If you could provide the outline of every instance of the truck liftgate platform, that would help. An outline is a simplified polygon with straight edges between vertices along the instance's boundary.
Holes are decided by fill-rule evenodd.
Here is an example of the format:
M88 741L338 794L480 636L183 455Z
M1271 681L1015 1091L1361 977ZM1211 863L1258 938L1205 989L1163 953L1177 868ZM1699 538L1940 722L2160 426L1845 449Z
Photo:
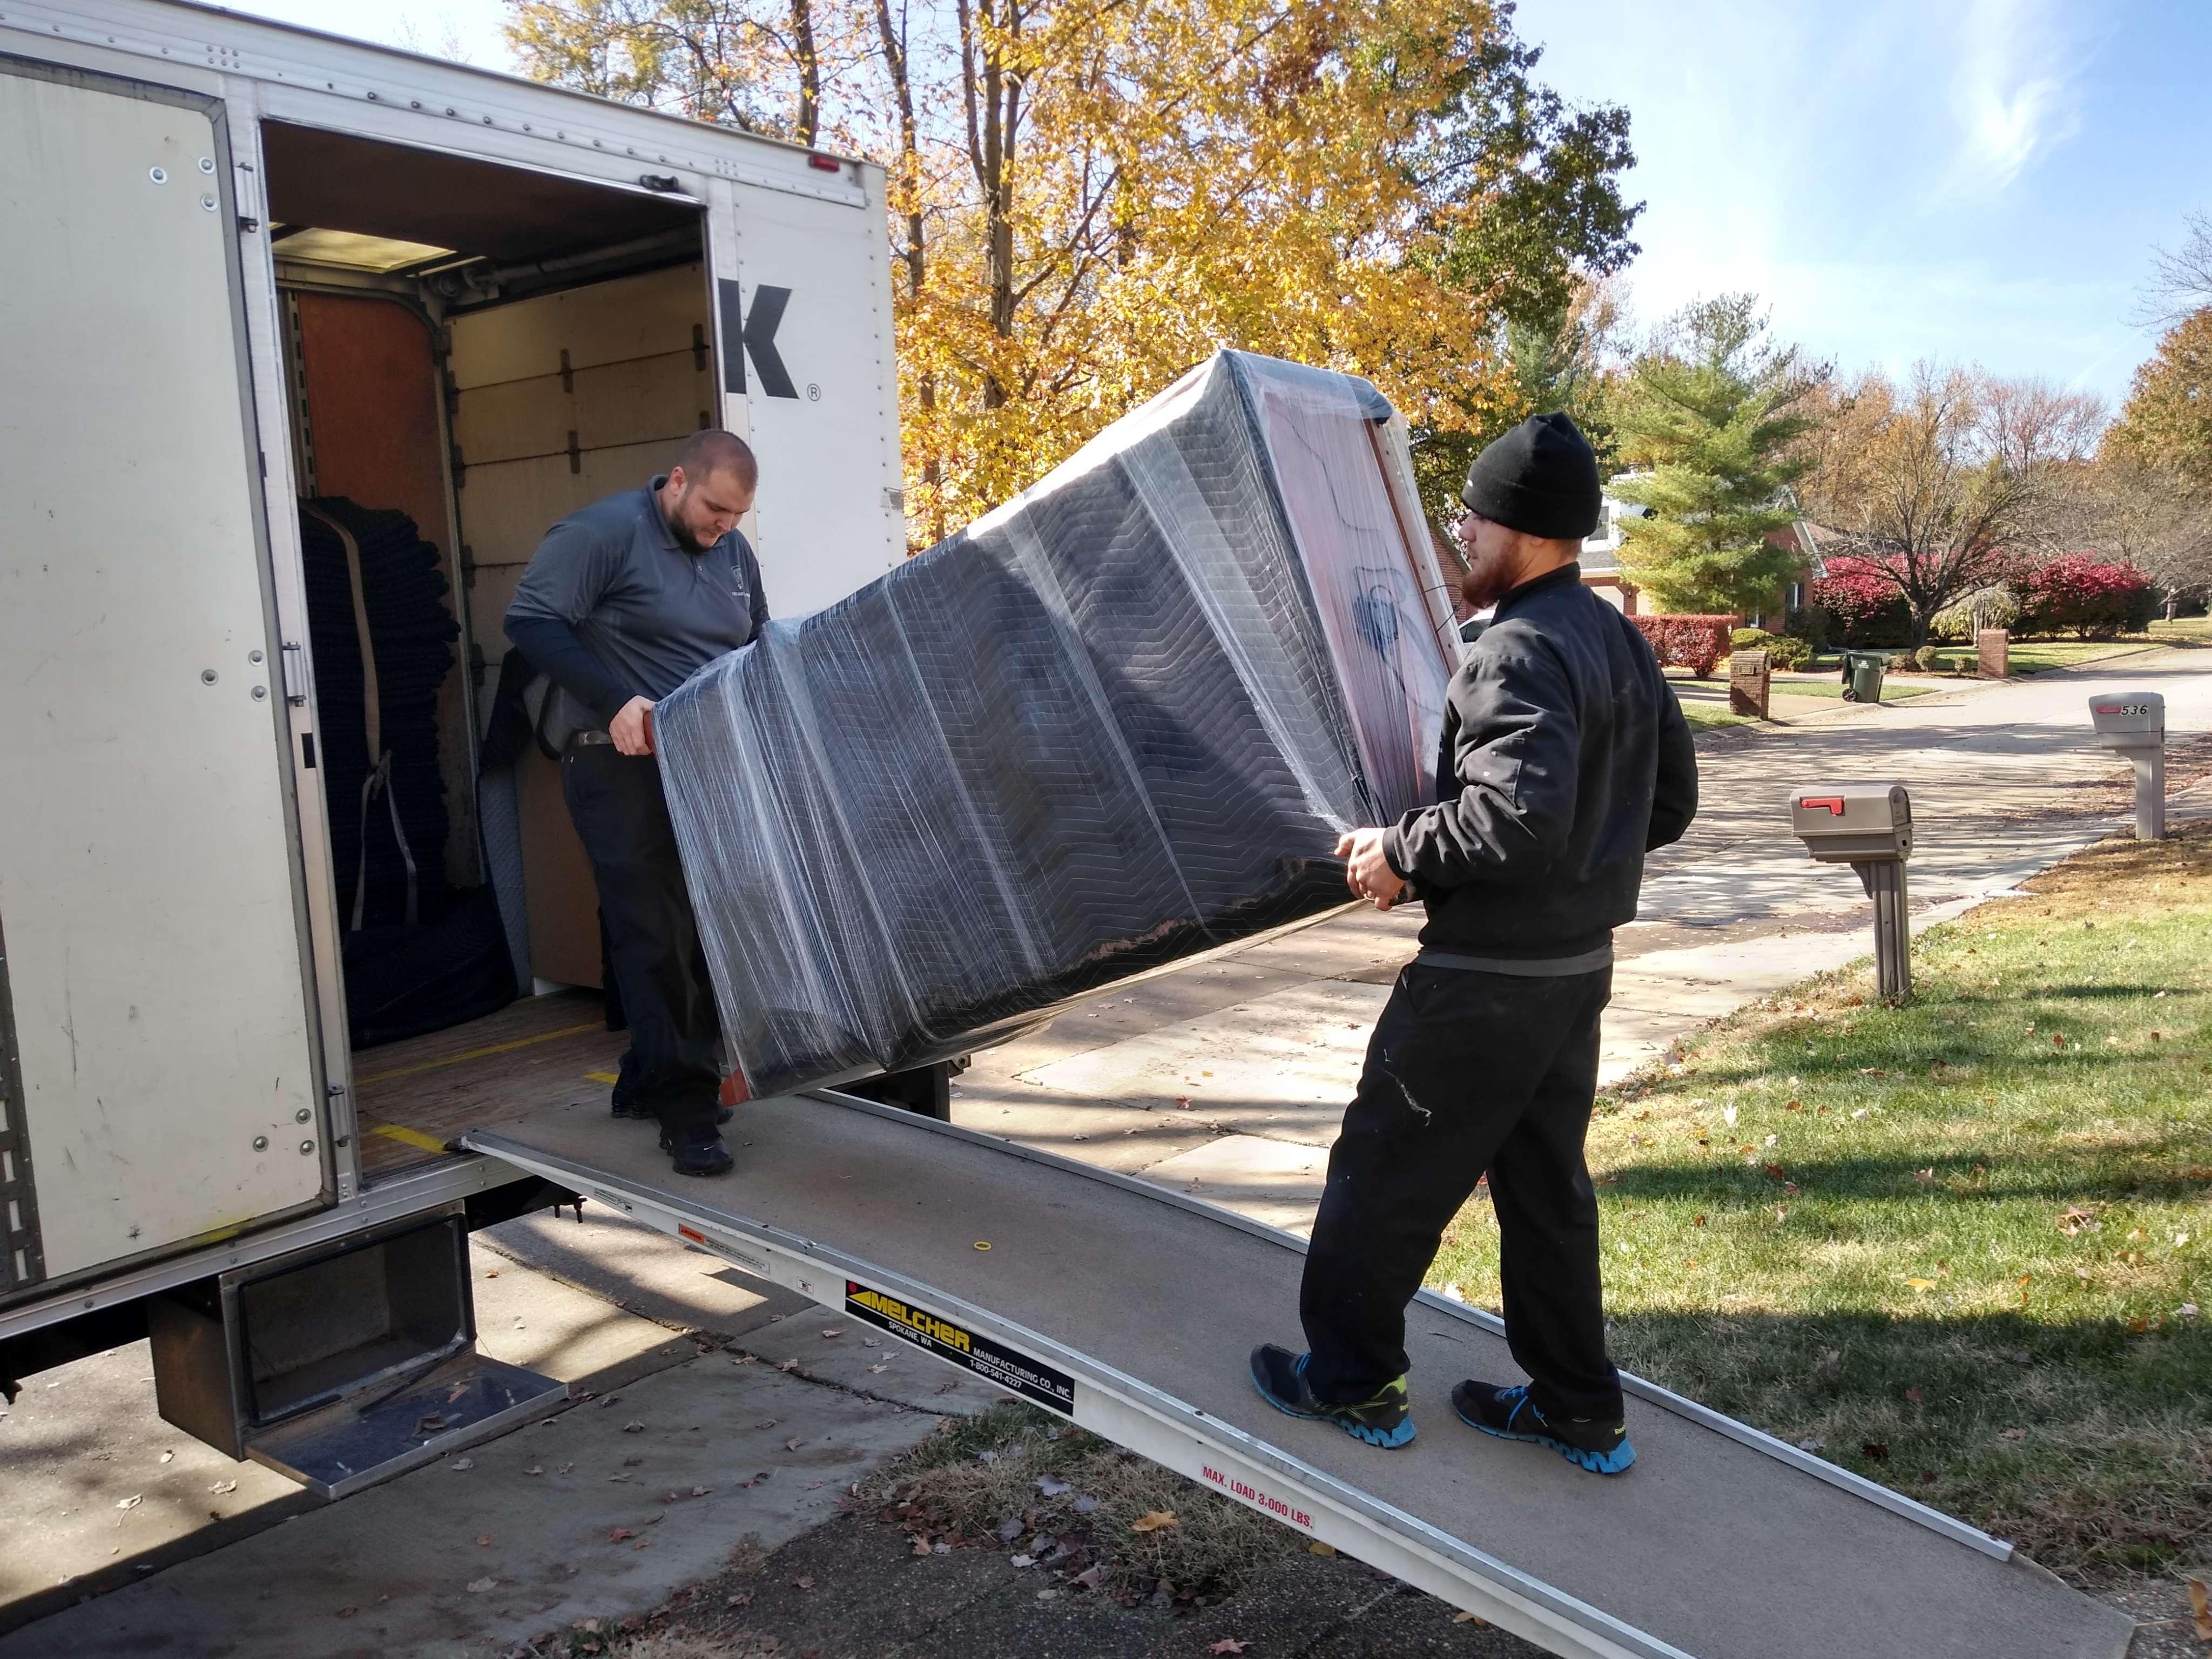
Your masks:
M1247 1352L1260 1340L1295 1341L1303 1240L1136 1179L841 1094L754 1102L742 1109L737 1173L709 1182L674 1176L649 1133L611 1132L603 1105L549 1109L466 1134L464 1146L564 1185L913 1345L1558 1654L1601 1659L2121 1659L2133 1624L2014 1553L2008 1544L1638 1378L1626 1378L1638 1466L1619 1480L1591 1478L1542 1448L1483 1437L1453 1415L1448 1391L1462 1376L1516 1377L1497 1318L1424 1292L1407 1316L1417 1442L1388 1452L1269 1409L1247 1379Z

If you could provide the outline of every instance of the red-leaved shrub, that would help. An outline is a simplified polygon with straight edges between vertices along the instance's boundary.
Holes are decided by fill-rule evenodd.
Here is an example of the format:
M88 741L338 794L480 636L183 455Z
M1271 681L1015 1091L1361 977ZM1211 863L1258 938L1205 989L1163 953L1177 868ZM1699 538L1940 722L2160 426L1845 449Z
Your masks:
M1740 619L1726 615L1662 614L1636 616L1632 619L1644 635L1662 666L1686 666L1700 678L1711 675L1719 659L1729 653L1731 635Z
M1829 635L1838 643L1849 646L1898 646L1907 642L1911 634L1910 611L1901 593L1872 561L1850 556L1837 556L1826 561L1826 574L1813 582L1810 598L1814 607L1827 615Z
M2070 632L2079 639L2108 638L2123 632L2139 632L2148 626L2156 604L2152 580L2130 564L2103 562L2094 554L2073 553L2057 556L2016 580L2021 612L2014 631L2026 637Z

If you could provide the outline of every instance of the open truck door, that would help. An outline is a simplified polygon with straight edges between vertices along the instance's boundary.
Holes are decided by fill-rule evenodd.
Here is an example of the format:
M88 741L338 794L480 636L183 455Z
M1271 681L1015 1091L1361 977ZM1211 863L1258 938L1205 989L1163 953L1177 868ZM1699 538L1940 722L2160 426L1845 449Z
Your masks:
M285 705L285 653L275 622L258 441L241 334L243 293L226 124L214 98L0 58L0 328L9 363L0 390L0 1302L201 1244L332 1202L336 1189L307 941Z

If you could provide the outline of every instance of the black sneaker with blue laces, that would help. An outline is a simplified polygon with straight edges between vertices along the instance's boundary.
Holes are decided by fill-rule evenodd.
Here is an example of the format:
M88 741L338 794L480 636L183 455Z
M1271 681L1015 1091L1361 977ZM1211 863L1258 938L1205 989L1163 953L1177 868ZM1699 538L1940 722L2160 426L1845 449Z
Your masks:
M1470 1380L1458 1384L1451 1396L1455 1413L1470 1425L1497 1437L1534 1443L1553 1450L1588 1472L1613 1476L1626 1472L1636 1460L1636 1451L1626 1435L1625 1424L1591 1419L1547 1418L1529 1397L1527 1385L1505 1386Z
M1316 1397L1306 1377L1310 1354L1295 1354L1276 1345L1261 1345L1251 1352L1250 1364L1253 1379L1262 1397L1276 1408L1291 1416L1331 1422L1367 1444L1387 1449L1403 1447L1415 1439L1416 1427L1410 1417L1407 1379L1401 1375L1364 1401L1335 1405Z

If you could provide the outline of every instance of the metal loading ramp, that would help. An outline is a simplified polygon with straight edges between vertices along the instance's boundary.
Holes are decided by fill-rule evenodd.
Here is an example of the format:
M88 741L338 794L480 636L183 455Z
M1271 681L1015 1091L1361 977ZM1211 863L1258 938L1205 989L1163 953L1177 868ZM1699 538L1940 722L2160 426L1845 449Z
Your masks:
M1247 1352L1262 1340L1295 1343L1303 1240L1147 1183L872 1103L826 1094L757 1102L740 1109L735 1175L708 1182L673 1176L647 1127L610 1122L603 1105L552 1108L466 1134L463 1145L560 1182L977 1373L1097 1432L1561 1655L1674 1659L2121 1659L2133 1621L2078 1593L1984 1534L1650 1384L1631 1379L1628 1420L1640 1462L1618 1480L1586 1476L1542 1448L1484 1437L1457 1421L1447 1395L1462 1376L1518 1377L1493 1316L1424 1294L1407 1317L1417 1442L1389 1452L1271 1410L1247 1380Z

